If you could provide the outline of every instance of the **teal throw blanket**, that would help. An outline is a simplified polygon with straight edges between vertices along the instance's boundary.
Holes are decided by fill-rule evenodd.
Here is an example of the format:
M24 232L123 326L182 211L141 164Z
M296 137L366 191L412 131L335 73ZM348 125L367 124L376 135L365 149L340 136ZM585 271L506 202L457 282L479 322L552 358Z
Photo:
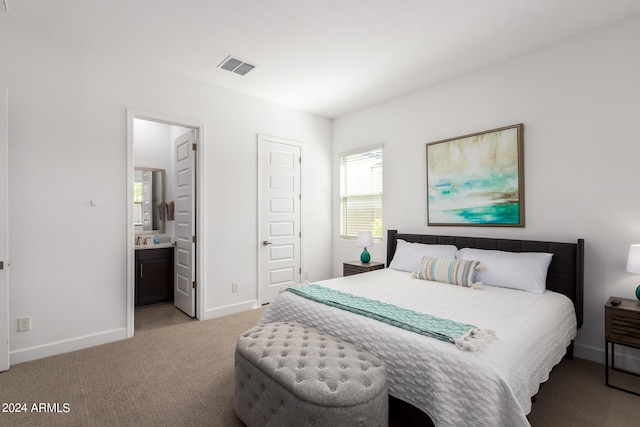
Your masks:
M460 344L469 345L461 342L471 339L474 333L481 332L475 326L461 323L421 313L379 301L365 298L314 284L289 287L288 291L311 300L358 314L401 328L423 335L435 338L440 340L454 343L463 350L473 351L479 348L462 348ZM477 337L483 340L490 339L496 335L490 330L489 334L494 336L486 337L486 331L481 333L482 337Z

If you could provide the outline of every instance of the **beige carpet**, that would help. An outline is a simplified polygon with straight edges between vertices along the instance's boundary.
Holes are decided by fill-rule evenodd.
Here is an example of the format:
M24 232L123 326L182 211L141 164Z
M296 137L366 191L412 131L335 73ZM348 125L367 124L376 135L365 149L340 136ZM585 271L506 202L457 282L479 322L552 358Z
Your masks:
M0 402L26 402L30 408L33 403L69 403L69 413L0 413L0 426L241 426L233 411L233 358L236 336L257 324L263 310L259 309L204 322L193 321L167 327L138 330L134 338L13 366L0 376Z
M256 325L263 310L258 309L204 322L191 321L170 326L141 328L132 339L16 365L0 375L0 403L27 403L28 413L0 413L0 426L242 426L233 413L233 355L236 337L242 332ZM550 381L543 385L529 418L533 426L640 426L640 397L605 387L603 365L577 359L573 361L564 361L554 369ZM62 412L67 403L68 413L44 413L30 412L34 403L58 404ZM422 425L415 417L406 417L406 411L392 414L390 425Z

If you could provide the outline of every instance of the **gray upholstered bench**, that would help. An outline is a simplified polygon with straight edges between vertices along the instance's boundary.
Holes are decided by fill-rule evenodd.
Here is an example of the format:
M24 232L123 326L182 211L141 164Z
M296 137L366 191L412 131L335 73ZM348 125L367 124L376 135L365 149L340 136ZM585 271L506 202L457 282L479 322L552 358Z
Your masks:
M386 426L388 422L388 400L386 378L386 368L376 356L352 344L308 326L294 322L278 322L252 328L240 336L237 342L235 357L235 384L234 407L237 415L247 426L331 426Z

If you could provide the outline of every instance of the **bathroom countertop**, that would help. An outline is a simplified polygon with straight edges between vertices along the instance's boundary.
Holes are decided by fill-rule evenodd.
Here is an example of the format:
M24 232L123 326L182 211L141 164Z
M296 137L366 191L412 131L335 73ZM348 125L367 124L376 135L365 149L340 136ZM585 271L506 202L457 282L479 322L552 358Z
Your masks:
M158 244L157 244L135 245L135 250L149 249L153 249L166 248L174 246L174 244L172 243L160 243Z

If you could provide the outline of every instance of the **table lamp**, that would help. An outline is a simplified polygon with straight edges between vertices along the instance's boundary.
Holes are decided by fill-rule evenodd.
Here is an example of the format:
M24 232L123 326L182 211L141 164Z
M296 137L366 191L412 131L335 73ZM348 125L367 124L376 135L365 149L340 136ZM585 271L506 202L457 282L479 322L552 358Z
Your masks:
M640 274L640 244L632 244L629 248L627 263L626 267L626 271L637 274ZM635 294L636 298L640 300L640 284L636 289Z
M373 237L371 231L358 231L358 237L356 247L365 247L361 254L360 259L362 263L369 263L370 259L370 255L367 250L367 246L373 246ZM640 267L640 260L638 264Z

